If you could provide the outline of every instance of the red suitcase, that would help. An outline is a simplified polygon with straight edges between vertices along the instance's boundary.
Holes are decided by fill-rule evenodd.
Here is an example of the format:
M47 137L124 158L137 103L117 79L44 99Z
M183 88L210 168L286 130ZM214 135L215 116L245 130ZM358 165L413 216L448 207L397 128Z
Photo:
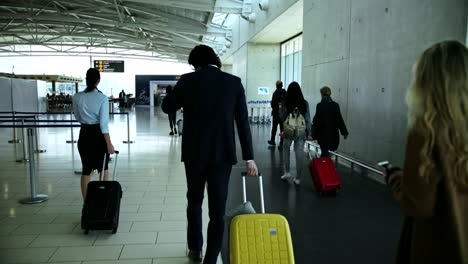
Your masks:
M329 192L334 192L341 187L341 181L337 172L334 165L333 161L329 158L314 158L309 165L309 170L313 181L315 186L315 190L320 193Z

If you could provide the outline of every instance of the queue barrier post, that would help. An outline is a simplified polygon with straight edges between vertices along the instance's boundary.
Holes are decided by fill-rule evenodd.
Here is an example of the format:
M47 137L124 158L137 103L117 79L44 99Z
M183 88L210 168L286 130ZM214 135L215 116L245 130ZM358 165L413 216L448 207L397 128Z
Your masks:
M27 136L29 148L29 153L30 161L29 166L30 174L31 196L19 200L20 203L25 204L35 204L43 202L47 200L48 200L48 196L43 194L37 194L37 177L35 165L35 159L33 154L34 152L34 131L36 131L32 128L28 128L27 131L28 135Z

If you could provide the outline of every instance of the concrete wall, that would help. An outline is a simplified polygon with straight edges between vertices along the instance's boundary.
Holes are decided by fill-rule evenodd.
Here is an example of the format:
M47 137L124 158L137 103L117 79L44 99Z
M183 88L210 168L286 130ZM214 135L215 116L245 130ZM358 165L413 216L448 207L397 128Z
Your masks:
M270 6L267 12L259 10L259 0L253 0L252 3L253 10L256 14L256 23L250 23L238 15L229 15L225 25L231 27L233 35L231 47L227 51L221 58L224 61L229 58L227 63L232 64L232 74L236 75L241 78L246 91L247 101L254 100L270 100L272 92L274 91L274 82L280 78L280 47L279 43L272 44L256 43L249 42L251 39L298 1L299 0L270 0ZM258 87L266 87L270 88L270 95L258 95Z
M244 45L233 54L233 61L236 63L233 63L232 70L232 74L238 76L242 81L243 86L246 88L247 72L247 45Z
M270 100L275 89L275 81L280 78L280 44L259 44L249 43L247 46L247 66L248 74L246 90L247 94L247 100ZM268 87L270 92L268 95L258 95L258 87Z
M303 85L306 96L313 107L320 99L319 90L324 84L332 87L332 97L339 103L350 133L348 140L342 143L339 150L370 163L388 159L401 166L403 160L406 134L406 117L405 94L411 78L411 67L423 50L435 42L447 39L456 39L465 42L467 23L467 3L463 0L395 0L391 1L381 0L319 0L304 2L303 59Z
M233 74L241 78L244 87L246 91L246 95L247 101L255 100L270 100L273 92L275 88L274 84L276 80L280 78L280 44L263 44L247 43L239 49L233 54L232 74ZM258 95L258 87L266 87L270 88L270 94L266 95Z
M222 71L224 71L224 72L232 74L233 66L232 64L223 64L222 67Z
M256 14L256 23L250 23L238 15L229 15L225 25L233 28L233 42L231 48L227 50L223 58L227 58L231 55L235 53L241 48L253 37L279 16L286 10L299 0L270 0L269 2L270 6L269 10L265 12L260 10L258 5L261 0L252 0L252 4L253 10ZM310 1L312 0L305 0Z

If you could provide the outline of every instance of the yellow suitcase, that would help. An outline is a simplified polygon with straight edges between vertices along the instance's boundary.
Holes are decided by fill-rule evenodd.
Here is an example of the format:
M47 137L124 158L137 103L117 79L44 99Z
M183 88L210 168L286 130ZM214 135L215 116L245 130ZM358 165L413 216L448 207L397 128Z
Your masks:
M286 218L278 214L265 214L264 205L262 176L259 176L261 200L262 214L244 214L236 216L230 224L229 246L230 264L250 264L254 263L263 264L294 264L294 256L289 226ZM244 203L247 201L246 197L245 176L243 175L243 181Z

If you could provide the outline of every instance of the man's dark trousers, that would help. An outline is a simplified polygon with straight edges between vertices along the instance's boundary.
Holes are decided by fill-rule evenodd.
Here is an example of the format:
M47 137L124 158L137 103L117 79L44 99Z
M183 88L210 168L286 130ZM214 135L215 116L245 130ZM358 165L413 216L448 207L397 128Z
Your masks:
M232 165L225 163L199 163L185 162L185 166L187 183L187 198L188 202L187 211L188 228L187 233L187 238L189 250L201 251L203 246L202 227L202 204L204 196L205 184L207 185L209 214L210 219L208 227L207 238L207 249L204 258L204 264L216 263L222 244L224 228L224 219L229 180Z
M321 153L321 158L330 157L329 149L327 145L322 144L318 144L320 145Z
M284 123L280 122L279 114L274 113L273 116L272 128L271 137L271 141L274 142L275 142L276 132L277 134L277 130L278 124L280 127L280 132L284 131L283 130L283 124ZM280 145L282 145L282 136L280 139Z

